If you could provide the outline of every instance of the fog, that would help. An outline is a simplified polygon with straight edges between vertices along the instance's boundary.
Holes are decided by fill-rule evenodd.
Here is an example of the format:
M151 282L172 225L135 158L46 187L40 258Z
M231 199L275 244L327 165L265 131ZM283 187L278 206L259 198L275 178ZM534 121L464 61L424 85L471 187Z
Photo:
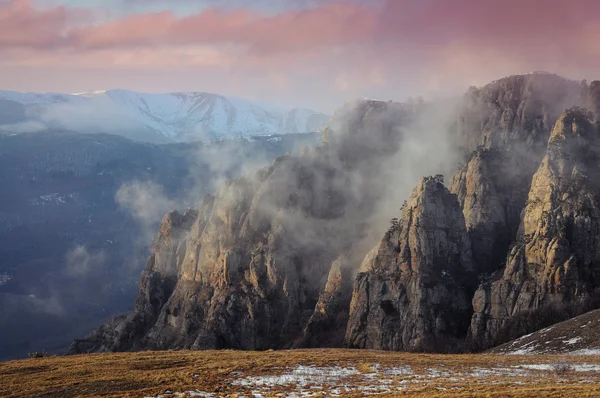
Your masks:
M461 99L431 102L417 101L403 103L357 100L345 104L322 130L324 143L303 151L295 148L292 154L275 162L268 180L263 182L255 171L272 160L254 154L248 158L240 158L236 152L210 151L197 154L209 167L211 178L196 180L192 171L187 175L185 196L167 198L162 188L153 183L134 181L121 187L116 198L121 207L131 212L149 231L145 236L156 236L156 220L169 210L196 207L205 193L216 193L216 205L226 209L249 206L248 199L229 192L223 181L237 177L231 170L238 170L241 179L254 187L252 202L248 216L255 225L269 224L273 230L280 229L286 247L307 257L316 256L326 263L343 253L350 257L353 267L357 269L367 251L380 241L389 226L389 219L398 216L403 203L422 176L441 174L452 175L463 153L456 144L455 129ZM316 287L321 281L317 279L313 281ZM242 251L245 246L239 237ZM314 275L322 275L323 268Z

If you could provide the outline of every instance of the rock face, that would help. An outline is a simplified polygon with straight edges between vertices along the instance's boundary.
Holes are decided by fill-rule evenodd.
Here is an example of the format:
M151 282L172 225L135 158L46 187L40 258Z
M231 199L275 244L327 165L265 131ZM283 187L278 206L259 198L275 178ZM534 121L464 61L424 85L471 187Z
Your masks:
M159 310L168 300L176 284L178 276L178 263L183 253L182 241L189 233L192 226L200 218L204 216L203 211L210 204L211 198L207 197L199 211L189 210L183 214L173 211L164 216L147 265L147 269L142 272L139 283L139 292L135 305L135 310L132 314L115 318L99 328L84 340L75 340L69 351L74 353L89 352L120 351L138 347L138 338L141 331L145 330L153 324L159 315Z
M393 224L374 253L368 255L355 282L346 334L346 342L350 347L377 349L415 351L443 351L451 349L451 341L466 336L470 317L469 292L473 290L473 266L470 243L466 231L463 215L455 196L449 193L440 180L432 177L422 179L403 208L400 220L392 220Z
M259 349L321 345L342 345L353 276L361 258L354 253L365 253L360 249L383 182L377 178L379 162L397 151L399 141L398 126L410 122L412 110L396 104L367 101L356 108L355 122L344 125L333 123L328 129L329 144L299 157L287 156L279 158L268 168L230 182L218 191L214 198L203 203L194 222L182 224L190 231L176 236L166 233L180 216L172 215L164 220L146 271L142 276L135 313L120 321L119 329L128 331L115 336L104 333L102 328L89 338L75 343L70 352L109 350L185 348L202 349L220 348ZM353 151L344 149L349 141Z
M560 306L589 295L600 285L600 207L598 202L600 169L599 158L600 152L598 127L594 124L591 113L581 109L570 109L558 120L549 139L547 152L533 178L526 206L522 216L518 238L508 254L506 266L502 274L479 288L473 300L474 314L472 322L472 333L475 340L491 342L501 337L502 328L511 317L527 312L535 312L541 308L551 304Z
M591 102L593 82L589 90L580 84L548 73L537 72L527 75L513 76L498 80L480 89L470 89L465 98L465 106L459 119L459 135L461 144L471 153L466 162L453 177L449 189L457 195L465 216L477 269L479 273L490 274L502 267L510 244L515 240L521 212L525 206L532 177L545 154L547 142L554 124L565 108Z
M600 119L600 81L594 81L589 85L586 98L586 105L590 111L594 112L597 120Z
M459 119L459 139L462 145L469 153L481 146L487 149L507 149L523 147L535 148L544 147L554 123L565 109L577 105L583 105L585 90L580 83L562 78L553 74L542 72L537 72L526 75L510 76L491 83L481 88L471 88L465 97L465 104Z
M326 284L320 295L314 311L303 332L302 341L297 345L301 347L337 347L341 346L344 340L345 329L349 318L349 309L348 305L352 296L352 286L355 274L353 261L349 261L347 256L343 255L334 261L331 267Z
M535 171L534 156L523 156L517 151L490 150L479 148L471 156L465 165L459 169L452 179L449 190L456 194L463 212L472 247L474 259L478 273L490 274L501 268L506 258L506 251L516 235L520 220L520 214L525 205L532 175Z
M71 352L110 350L186 348L274 349L288 347L348 347L413 351L458 351L470 344L481 349L505 338L507 328L513 333L534 331L540 318L556 320L555 312L548 318L548 306L572 315L575 307L592 308L600 282L600 163L599 132L592 113L576 107L565 112L564 108L580 104L595 107L599 83L582 84L544 73L508 77L467 93L456 124L459 147L469 153L446 189L441 176L422 178L381 240L381 208L388 215L389 196L404 182L392 171L404 138L428 115L427 106L368 101L346 104L322 130L324 145L297 157L279 157L270 167L230 182L202 203L197 212L171 213L165 218L142 280L135 312L103 326L88 338L74 343Z

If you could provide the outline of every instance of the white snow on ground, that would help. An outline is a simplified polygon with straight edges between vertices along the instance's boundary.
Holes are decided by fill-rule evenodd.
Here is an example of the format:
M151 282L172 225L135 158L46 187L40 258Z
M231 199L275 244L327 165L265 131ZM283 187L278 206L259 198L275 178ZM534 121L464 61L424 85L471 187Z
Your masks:
M384 367L376 363L366 370L351 366L336 366L322 367L301 365L291 368L274 370L272 374L244 376L243 372L232 372L228 381L229 385L239 387L239 398L251 394L256 397L276 396L290 398L314 397L323 394L327 396L342 396L352 393L359 393L364 396L391 393L422 387L433 382L437 390L450 389L460 391L463 382L474 379L479 383L489 383L506 384L506 377L511 379L510 383L519 385L536 382L531 376L536 375L535 371L548 372L557 372L557 363L547 363L545 364L525 364L507 367L468 367L459 371L443 367L429 368L417 371L408 366ZM192 397L215 398L221 397L213 393L198 391L189 391L185 393L175 393L168 391L153 398L173 398ZM568 369L575 372L600 372L600 364L581 363L579 364L568 364ZM490 381L491 376L497 380Z
M213 398L217 396L213 393L198 391L191 391L183 393L179 393L167 391L165 393L157 395L153 397L144 397L147 398L182 398L192 397Z
M582 337L575 337L570 339L562 341L562 343L569 345L573 345L582 340Z
M568 364L570 370L577 372L595 372L600 371L600 365L596 364ZM527 364L523 365L519 365L519 368L531 369L532 370L551 371L556 369L556 364Z
M504 367L505 368L473 368L470 373L470 376L475 377L503 376L514 377L524 377L530 374L525 370L512 368L508 368Z
M280 386L293 385L301 387L305 387L316 383L321 384L330 384L343 378L361 373L355 368L330 367L319 367L299 365L297 368L283 374L274 376L250 376L242 379L234 380L231 384L236 385L249 387L272 386Z
M364 396L384 394L419 389L432 384L436 389L462 391L464 382L522 385L534 383L540 380L538 372L557 372L562 364L570 371L583 373L600 371L600 364L586 362L577 364L547 363L538 364L528 363L512 366L486 367L468 367L458 370L441 366L415 370L409 366L385 367L375 363L366 369L356 366L328 366L324 367L300 365L283 369L273 369L273 374L253 375L245 375L240 371L230 373L226 381L230 386L239 387L235 389L239 398L252 395L258 398L273 396L289 398L301 398L321 396L344 396L351 393L358 393ZM169 391L151 398L177 398L190 397L217 398L229 396L197 390L180 393ZM600 350L590 350L591 355L600 354Z
M600 355L600 348L595 348L593 349L583 349L572 352L569 354L578 355Z
M511 351L507 351L506 354L511 355L519 355L534 354L536 353L536 349L535 345L536 341L532 341L532 342L526 344L520 347L519 349ZM513 346L518 343L518 341L532 335L528 335L522 337L511 344L511 346Z
M587 355L600 355L600 349L584 350L576 350L572 347L570 351L568 347L584 341L583 337L579 336L569 338L566 336L561 336L554 338L550 338L545 335L553 329L553 326L538 331L540 338L523 344L525 339L533 335L531 334L525 335L515 340L502 349L500 352L506 355L518 355L541 354L552 354L560 352L564 354ZM553 344L560 343L563 347L562 351L554 348L549 348L548 345ZM591 321L581 326L581 328L588 326L591 322Z
M386 368L382 369L382 372L387 375L394 376L409 375L413 373L413 372L410 366L403 366L405 367L400 367Z

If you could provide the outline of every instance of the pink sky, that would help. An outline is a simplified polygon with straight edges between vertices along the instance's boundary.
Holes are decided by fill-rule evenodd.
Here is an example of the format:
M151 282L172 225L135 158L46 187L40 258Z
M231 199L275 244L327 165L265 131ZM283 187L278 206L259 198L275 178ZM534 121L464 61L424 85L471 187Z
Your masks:
M90 7L91 2L59 0L0 0L0 90L77 92L116 88L153 92L188 91L208 91L333 112L344 101L357 97L403 100L412 95L436 96L460 93L470 85L480 85L499 77L538 70L553 72L576 79L600 79L600 0L370 0L310 1L290 0L270 3L266 1L109 0Z

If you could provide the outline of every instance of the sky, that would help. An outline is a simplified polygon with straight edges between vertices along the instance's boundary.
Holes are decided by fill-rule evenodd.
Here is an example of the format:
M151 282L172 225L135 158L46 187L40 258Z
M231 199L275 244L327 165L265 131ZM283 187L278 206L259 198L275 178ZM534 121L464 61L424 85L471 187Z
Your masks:
M500 77L539 70L556 73L576 80L600 78L600 0L226 0L0 0L0 89L42 92L82 92L118 88L149 92L206 91L292 106L302 106L331 113L347 100L365 97L386 100L402 100L419 95L428 98L461 94L471 85L482 85Z

